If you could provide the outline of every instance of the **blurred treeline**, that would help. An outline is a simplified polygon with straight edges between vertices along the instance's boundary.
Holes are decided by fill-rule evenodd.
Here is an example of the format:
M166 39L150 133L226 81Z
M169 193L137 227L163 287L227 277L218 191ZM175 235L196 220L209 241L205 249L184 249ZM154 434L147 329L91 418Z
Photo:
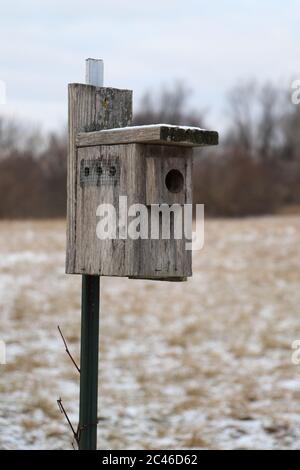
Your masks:
M28 130L25 124L21 124L13 120L0 119L0 218L44 218L65 216L66 210L66 186L67 156L67 134L65 130L60 134L52 133L46 137L38 130Z
M205 204L206 215L225 216L242 216L269 213L273 213L285 206L300 204L300 107L292 104L288 94L270 84L259 85L254 83L247 83L233 88L228 95L224 114L226 118L227 130L220 138L220 146L199 150L194 162L194 202ZM37 130L28 130L25 124L0 118L0 218L59 217L64 216L66 211L66 177L67 135L66 130L46 136ZM189 92L180 82L171 89L162 89L157 97L150 93L145 94L134 117L134 124L168 123L206 127L218 130L208 122L204 110L191 109Z

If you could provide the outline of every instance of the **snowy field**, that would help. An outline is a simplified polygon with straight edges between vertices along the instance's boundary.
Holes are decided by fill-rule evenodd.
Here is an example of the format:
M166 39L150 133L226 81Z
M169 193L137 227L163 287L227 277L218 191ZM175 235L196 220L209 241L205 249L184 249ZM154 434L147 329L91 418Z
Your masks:
M194 278L185 283L166 283L120 279L102 279L100 372L99 448L124 449L136 448L147 449L217 448L222 449L300 448L300 365L293 365L291 343L300 337L300 219L294 215L236 220L207 220L205 248L194 256ZM78 374L65 353L57 328L59 324L77 361L79 356L80 308L80 276L64 275L65 226L62 222L0 222L0 339L7 343L7 364L0 367L0 449L71 449L72 435L55 401L61 397L72 421L77 425L78 389Z

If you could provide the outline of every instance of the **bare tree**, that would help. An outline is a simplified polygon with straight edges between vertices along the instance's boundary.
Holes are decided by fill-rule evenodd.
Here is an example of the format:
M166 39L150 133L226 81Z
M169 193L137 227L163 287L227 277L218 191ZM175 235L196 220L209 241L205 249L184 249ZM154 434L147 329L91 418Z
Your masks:
M37 156L44 144L44 139L39 129L38 128L34 128L14 119L0 117L0 160L4 158L12 152L18 152L20 156L29 152L33 155Z
M231 90L228 95L228 110L231 123L226 138L227 145L233 149L236 148L252 156L254 152L255 128L254 130L255 122L255 116L256 96L257 88L255 82L249 82L245 84L238 85Z
M281 95L282 95L281 91L277 89L269 83L268 83L260 89L258 94L259 106L259 114L256 125L256 136L257 138L256 153L261 160L268 160L276 158L279 144L280 134L279 130L280 114L281 112L280 107Z
M188 107L188 99L192 92L180 82L176 82L173 87L167 88L162 88L158 94L151 91L146 92L142 98L138 110L134 116L134 125L165 123L177 125L203 126L203 110L194 110Z
M269 160L274 158L279 144L279 124L281 112L282 112L280 107L282 92L275 87L271 83L267 83L261 87L256 82L247 82L233 88L229 93L228 106L231 123L226 139L229 148L238 152L260 160Z

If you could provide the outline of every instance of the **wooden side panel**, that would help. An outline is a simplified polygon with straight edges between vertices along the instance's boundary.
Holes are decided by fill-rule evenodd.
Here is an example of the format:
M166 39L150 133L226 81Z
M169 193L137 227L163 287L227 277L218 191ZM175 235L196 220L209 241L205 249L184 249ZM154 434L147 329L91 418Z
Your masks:
M180 147L149 145L142 146L138 144L139 154L143 155L143 159L146 170L146 204L167 204L171 206L173 204L192 204L192 149ZM172 280L176 278L185 278L192 275L192 261L191 252L185 249L186 240L184 236L184 231L182 226L182 231L183 235L182 239L178 239L163 240L161 232L159 240L151 239L147 240L143 240L140 263L141 269L139 275L143 277L166 279ZM166 177L169 171L174 169L180 171L183 176L183 189L179 192L170 192L166 185ZM174 232L174 217L171 215L170 229L172 235Z
M77 265L76 258L78 240L77 233L76 213L77 211L77 186L78 166L76 144L76 136L78 132L89 132L104 129L131 125L132 115L132 92L128 90L121 90L110 88L100 88L89 85L79 84L70 84L68 89L69 101L69 120L68 118L69 131L68 168L67 191L68 195L67 204L67 242L66 265L66 272L71 274L78 272L74 267Z
M187 203L191 198L191 186L192 182L191 167L192 149L188 148L181 148L168 146L150 146L148 145L144 147L144 153L146 161L146 204L183 204Z

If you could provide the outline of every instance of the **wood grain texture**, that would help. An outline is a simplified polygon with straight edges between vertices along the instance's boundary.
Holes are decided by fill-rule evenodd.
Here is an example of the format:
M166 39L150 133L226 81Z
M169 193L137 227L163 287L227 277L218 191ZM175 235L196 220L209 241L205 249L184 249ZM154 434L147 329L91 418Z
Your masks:
M191 173L192 149L175 146L144 145L140 147L146 161L146 204L184 204L191 200L192 196L192 177ZM172 192L167 188L166 179L168 173L175 169L183 175L183 190L176 192Z
M75 144L79 147L101 145L109 145L127 143L147 143L195 147L211 145L218 145L218 133L214 131L205 130L198 128L190 128L167 125L167 124L156 125L128 127L119 130L114 129L92 132L78 133Z
M120 90L112 88L101 88L89 85L79 84L70 84L68 88L68 124L69 132L68 155L68 166L67 189L68 194L67 207L67 238L66 273L75 273L76 257L76 243L78 242L76 230L76 219L77 197L76 190L77 186L78 164L76 142L76 137L79 132L86 132L97 131L103 129L127 126L131 125L132 117L132 92L129 90Z
M141 204L145 206L150 234L151 222L150 205L147 206L147 182L152 178L151 188L157 187L157 192L151 192L152 204L172 204L178 200L167 200L164 177L165 173L170 169L176 168L182 170L184 177L184 188L182 192L183 197L180 203L192 203L192 184L191 180L192 168L192 162L191 149L180 149L176 147L152 146L137 144L121 144L123 145L83 147L78 150L77 182L80 178L80 161L87 161L101 162L104 167L106 162L120 160L120 177L119 184L103 185L91 184L83 185L77 184L76 197L76 253L74 269L75 273L111 276L127 276L133 278L175 280L180 281L191 275L191 252L185 250L185 239L175 240L173 236L174 224L172 216L170 225L171 239L162 239L161 234L158 239L115 239L100 240L97 236L97 224L101 218L97 216L97 207L101 204L111 204L115 209L119 220L119 196L127 196L127 205ZM151 177L147 171L148 162L155 160ZM158 223L159 213L155 219ZM131 219L128 217L129 224Z
M107 161L118 158L122 155L122 162L119 185L91 185L83 186L77 185L77 199L76 222L77 235L75 272L113 276L125 276L136 273L138 268L135 264L133 240L114 239L100 240L97 236L97 224L101 218L97 216L97 209L100 204L110 204L115 208L117 217L119 216L119 195L128 195L128 205L141 198L135 193L138 191L136 167L137 167L136 154L132 146L105 146L101 147L86 147L78 150L78 159ZM77 178L79 178L80 166L79 164Z

